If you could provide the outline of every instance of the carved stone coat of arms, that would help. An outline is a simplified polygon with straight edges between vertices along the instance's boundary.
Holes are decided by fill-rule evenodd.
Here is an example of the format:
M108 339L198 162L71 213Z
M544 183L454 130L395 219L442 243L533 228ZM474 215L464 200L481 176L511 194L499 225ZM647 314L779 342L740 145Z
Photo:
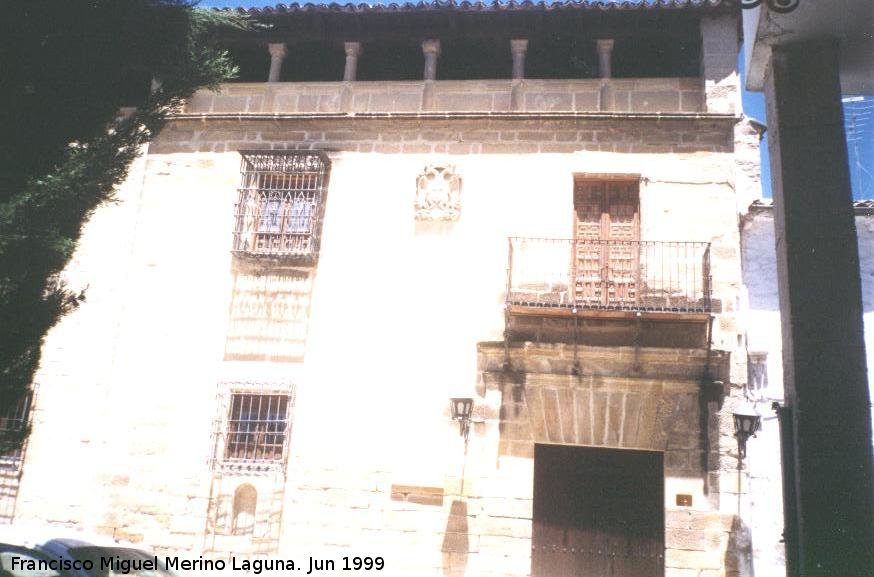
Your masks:
M454 166L447 164L429 164L417 178L417 191L415 203L415 216L417 220L433 220L452 221L457 220L460 214L461 203L460 199L461 179L455 170Z

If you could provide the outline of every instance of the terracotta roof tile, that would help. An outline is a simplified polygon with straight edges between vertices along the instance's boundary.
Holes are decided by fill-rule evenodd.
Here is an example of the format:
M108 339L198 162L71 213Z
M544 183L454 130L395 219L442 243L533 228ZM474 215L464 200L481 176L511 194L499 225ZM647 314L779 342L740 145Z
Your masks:
M514 0L504 1L494 0L490 2L460 0L432 0L415 3L411 2L383 4L351 3L304 3L280 4L258 8L215 8L222 11L232 11L253 16L264 16L313 12L380 13L391 13L445 10L494 12L501 11L535 11L561 9L600 10L608 11L623 10L651 10L695 8L704 9L735 5L734 0L591 0L558 0L548 1Z

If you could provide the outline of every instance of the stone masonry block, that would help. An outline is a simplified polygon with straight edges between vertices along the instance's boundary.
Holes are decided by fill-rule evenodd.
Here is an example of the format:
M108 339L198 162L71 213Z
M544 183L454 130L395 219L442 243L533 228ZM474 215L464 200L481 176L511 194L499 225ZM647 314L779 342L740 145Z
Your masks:
M633 92L631 95L631 105L633 110L644 112L671 112L680 110L680 96L679 92L673 91L664 91L662 92Z
M531 521L527 519L518 519L501 517L481 516L471 528L477 533L482 535L512 537L513 538L531 538Z
M435 104L436 110L480 111L491 111L493 106L491 94L460 94L436 94Z
M676 529L672 528L667 530L665 536L665 544L668 549L674 549L700 551L706 551L710 548L708 545L708 535L701 531L696 531L685 529Z
M700 577L701 573L698 569L685 569L669 567L665 569L664 577Z
M482 147L482 152L486 154L509 154L532 153L538 152L539 148L536 144L510 143L484 143Z
M573 153L585 149L584 145L573 143L558 143L554 144L548 143L550 144L541 144L539 147L540 152L545 153L557 153L564 154Z
M274 99L274 104L273 108L275 112L298 112L298 106L299 96L296 94L279 94Z
M247 102L247 97L243 96L231 96L217 95L214 97L213 108L213 112L239 112L245 109Z
M676 549L668 548L666 551L666 567L680 568L705 569L718 569L722 567L722 561L720 552L712 552Z
M574 93L574 110L579 112L588 111L600 111L600 94L597 90L590 92L578 92Z
M693 513L688 510L666 510L666 527L670 529L689 529L691 525L691 521Z
M733 520L733 516L729 515L721 514L717 512L699 512L697 511L692 513L689 524L689 528L696 531L730 531Z
M549 93L533 94L529 93L525 95L525 105L527 111L568 111L573 110L573 95L561 93Z

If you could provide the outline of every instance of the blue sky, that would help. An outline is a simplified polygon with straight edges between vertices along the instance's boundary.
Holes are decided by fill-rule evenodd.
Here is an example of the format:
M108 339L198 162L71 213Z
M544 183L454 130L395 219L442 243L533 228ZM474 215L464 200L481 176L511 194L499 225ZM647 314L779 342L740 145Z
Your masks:
M865 100L848 102L845 106L845 116L849 143L848 150L850 157L850 171L855 199L874 199L874 97L868 96ZM743 107L746 114L767 124L763 95L759 93L751 93L743 90ZM200 7L260 7L274 5L278 3L265 0L201 0ZM767 135L762 143L762 176L763 194L766 198L771 196L770 185L770 167L768 162ZM389 4L387 0L372 0L367 4ZM739 58L739 64L743 75L743 58ZM309 3L305 0L299 1L300 4ZM289 0L284 3L291 4L294 0ZM326 2L310 2L317 4ZM402 4L404 0L397 0Z

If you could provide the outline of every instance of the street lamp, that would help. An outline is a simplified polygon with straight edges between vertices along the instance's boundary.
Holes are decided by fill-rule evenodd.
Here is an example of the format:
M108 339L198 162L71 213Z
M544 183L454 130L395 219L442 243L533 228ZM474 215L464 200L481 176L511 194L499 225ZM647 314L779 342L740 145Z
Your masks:
M471 417L472 414L473 398L450 398L451 416L453 421L459 421L459 430L460 434L466 441L468 437Z
M754 437L761 427L761 417L758 412L751 408L745 408L733 413L735 434L738 441L739 455L742 461L746 456L746 445L747 441L751 436Z

